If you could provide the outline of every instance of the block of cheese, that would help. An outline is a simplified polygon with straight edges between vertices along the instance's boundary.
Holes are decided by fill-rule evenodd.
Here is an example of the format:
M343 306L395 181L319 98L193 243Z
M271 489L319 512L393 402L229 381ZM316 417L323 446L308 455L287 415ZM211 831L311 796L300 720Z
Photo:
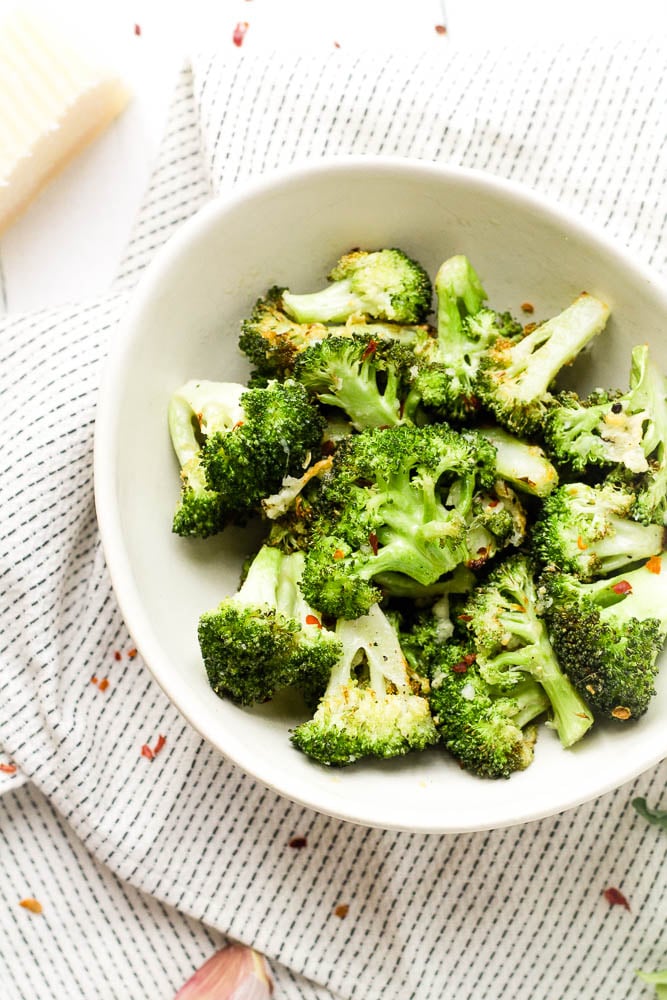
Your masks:
M0 234L41 190L72 158L101 133L129 102L129 91L115 75L92 64L53 29L36 17L18 8L0 23Z

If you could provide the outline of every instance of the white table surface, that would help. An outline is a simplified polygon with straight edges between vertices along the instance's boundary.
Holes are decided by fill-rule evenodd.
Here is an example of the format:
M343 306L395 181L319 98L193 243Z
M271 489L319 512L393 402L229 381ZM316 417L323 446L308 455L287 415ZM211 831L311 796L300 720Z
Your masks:
M510 42L532 45L578 37L650 37L667 29L667 6L652 0L586 0L564 0L548 5L525 0L414 0L409 4L387 0L337 0L329 4L315 0L121 0L38 0L22 5L46 14L87 52L97 52L129 82L135 96L131 105L110 129L59 176L0 240L0 311L25 311L103 292L112 279L148 178L164 123L173 78L187 52L217 37L220 49L237 58L232 36L237 21L249 22L242 51L317 48L327 51L336 43L342 47L441 51L444 60L452 47L495 46ZM0 13L17 3L0 0ZM446 34L437 33L435 25L446 25Z

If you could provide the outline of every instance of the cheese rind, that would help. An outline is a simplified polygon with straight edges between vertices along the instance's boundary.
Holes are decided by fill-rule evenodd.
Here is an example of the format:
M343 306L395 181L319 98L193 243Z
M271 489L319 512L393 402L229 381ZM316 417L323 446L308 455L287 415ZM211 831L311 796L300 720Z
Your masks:
M120 79L88 62L54 31L24 12L17 11L0 24L0 233L8 227L54 176L107 127L128 103L131 94Z

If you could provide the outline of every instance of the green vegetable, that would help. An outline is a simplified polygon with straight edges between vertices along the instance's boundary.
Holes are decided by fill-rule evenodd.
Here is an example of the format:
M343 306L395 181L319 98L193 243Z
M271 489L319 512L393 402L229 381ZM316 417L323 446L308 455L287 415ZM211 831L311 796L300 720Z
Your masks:
M638 797L632 800L632 805L637 812L648 822L661 828L667 830L667 810L652 809L648 807L645 797Z

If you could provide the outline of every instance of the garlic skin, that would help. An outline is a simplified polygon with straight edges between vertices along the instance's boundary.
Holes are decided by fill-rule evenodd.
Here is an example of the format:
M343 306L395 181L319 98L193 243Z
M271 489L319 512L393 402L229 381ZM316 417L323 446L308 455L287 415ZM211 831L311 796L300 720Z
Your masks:
M238 944L232 944L217 952L202 965L175 995L174 1000L267 1000L273 995L273 984L264 958L259 953L248 947Z

